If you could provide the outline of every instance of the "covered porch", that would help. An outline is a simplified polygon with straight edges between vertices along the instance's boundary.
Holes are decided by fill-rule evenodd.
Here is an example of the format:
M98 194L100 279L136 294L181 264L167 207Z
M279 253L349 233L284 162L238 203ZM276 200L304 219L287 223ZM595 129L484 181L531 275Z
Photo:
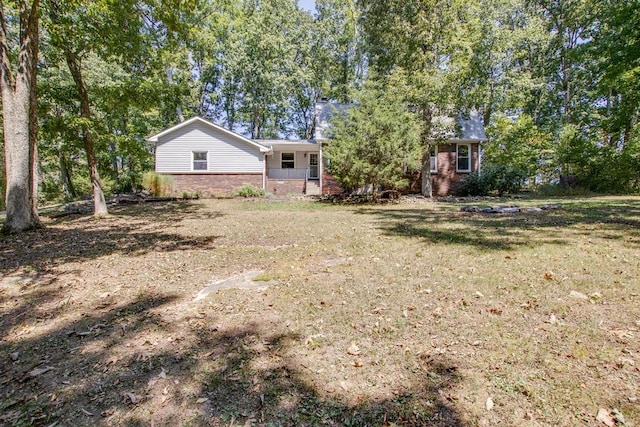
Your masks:
M266 156L266 177L267 185L266 191L275 194L299 194L320 195L322 191L322 154L321 145L313 141L307 141L272 140L268 142L272 149L271 153Z

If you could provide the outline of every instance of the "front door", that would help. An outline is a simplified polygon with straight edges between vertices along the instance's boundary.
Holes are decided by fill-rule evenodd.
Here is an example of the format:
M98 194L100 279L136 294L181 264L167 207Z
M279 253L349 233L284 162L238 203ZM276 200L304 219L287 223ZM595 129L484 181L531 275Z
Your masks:
M309 178L312 179L318 179L319 175L318 160L318 154L316 153L310 153L309 156Z

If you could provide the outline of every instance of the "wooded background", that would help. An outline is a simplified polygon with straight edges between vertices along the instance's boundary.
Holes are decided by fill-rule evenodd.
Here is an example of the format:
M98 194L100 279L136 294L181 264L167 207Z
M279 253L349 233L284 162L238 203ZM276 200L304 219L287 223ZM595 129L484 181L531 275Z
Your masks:
M21 11L33 7L39 12L39 49L37 94L39 202L78 198L92 193L92 179L95 174L107 194L141 189L141 175L152 168L151 148L144 139L150 134L196 114L252 138L310 138L313 134L313 106L321 96L337 102L352 102L368 79L377 81L386 90L402 90L405 101L420 111L425 139L433 132L433 117L467 113L475 108L484 118L489 137L483 164L514 165L526 170L526 176L553 183L563 174L589 190L612 192L637 191L640 172L638 117L640 102L640 1L584 0L500 0L478 1L446 0L317 0L315 13L300 9L295 0L123 0L23 1L4 1L1 6L8 60L18 60ZM89 173L87 151L93 147L97 171ZM5 191L3 170L0 186Z

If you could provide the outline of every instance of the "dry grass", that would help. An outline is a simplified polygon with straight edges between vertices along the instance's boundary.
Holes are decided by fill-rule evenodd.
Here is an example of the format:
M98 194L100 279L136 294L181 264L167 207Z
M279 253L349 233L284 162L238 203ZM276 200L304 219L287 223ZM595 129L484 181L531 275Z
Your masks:
M640 197L560 200L563 210L500 216L459 213L460 204L423 202L383 206L336 206L309 202L207 201L129 207L99 221L84 216L48 222L46 229L0 239L0 333L0 425L191 425L469 426L484 425L595 425L598 409L619 410L630 426L640 422L640 345ZM252 270L261 270L260 280L277 282L266 290L222 290L194 303L197 292L217 280ZM28 372L45 367L54 368L31 377ZM495 404L489 411L486 405L489 396ZM520 204L544 204L539 200Z

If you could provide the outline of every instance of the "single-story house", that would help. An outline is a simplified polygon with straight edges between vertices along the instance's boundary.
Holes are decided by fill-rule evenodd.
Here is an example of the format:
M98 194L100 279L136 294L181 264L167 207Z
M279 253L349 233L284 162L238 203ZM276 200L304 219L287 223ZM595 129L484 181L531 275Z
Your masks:
M273 194L303 194L314 195L338 193L342 190L334 179L326 173L322 147L328 143L327 132L331 115L349 106L321 102L316 105L316 129L315 138L310 140L252 140L199 117L194 117L152 136L148 140L155 144L155 169L156 173L173 176L175 193L196 192L209 196L229 194L247 183ZM460 136L434 148L431 163L434 195L444 195L454 192L462 176L480 169L479 143L486 139L483 126L477 117L472 116L469 120L459 120Z

